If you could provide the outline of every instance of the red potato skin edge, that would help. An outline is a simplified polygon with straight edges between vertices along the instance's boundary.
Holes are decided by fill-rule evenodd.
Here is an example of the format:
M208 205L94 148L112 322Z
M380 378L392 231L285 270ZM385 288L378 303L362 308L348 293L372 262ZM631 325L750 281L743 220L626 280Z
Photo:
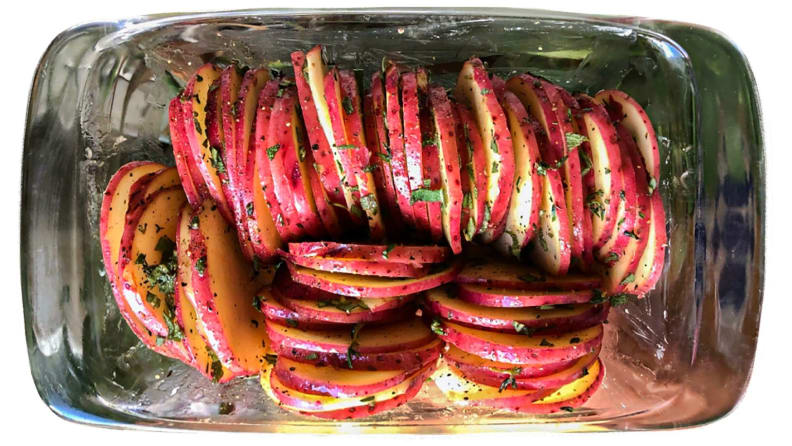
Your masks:
M386 70L385 75L386 117L391 154L391 166L397 201L402 217L407 225L416 227L416 221L410 201L411 192L409 184L404 139L404 130L401 117L402 112L399 87L400 75L398 67L392 66Z
M409 378L410 374L410 370L405 370L398 374L388 379L373 383L368 384L364 386L340 384L326 381L324 382L313 379L309 377L301 377L289 370L279 360L272 371L285 387L296 390L300 392L308 394L329 396L337 398L345 398L364 397L387 389L403 382Z
M388 249L389 245L375 245L351 244L328 241L312 242L288 243L289 254L301 256L321 256L341 258L355 258L375 260L385 262L410 263L420 264L433 263L442 263L449 259L451 252L447 247L441 246L394 246L388 253L387 259L383 254Z
M415 278L424 276L427 272L423 267L410 265L405 263L385 262L381 262L374 260L348 260L319 256L298 256L292 255L284 251L279 251L280 256L291 263L312 269L330 272L334 272L381 277L404 278Z
M170 101L168 110L169 116L169 127L175 164L177 168L181 182L189 203L194 207L200 205L204 197L197 180L201 180L202 185L202 178L194 178L192 174L190 165L189 148L186 138L186 134L183 126L182 111L178 95Z
M497 386L506 379L512 376L516 379L526 379L542 377L558 372L567 368L574 364L578 360L574 359L541 365L541 371L538 367L529 367L523 366L518 373L513 373L515 368L506 369L499 371L489 367L471 364L447 352L443 353L443 360L450 364L461 372L466 376L479 376L494 382L498 382Z
M418 347L418 351L411 352L404 350L386 353L353 355L350 361L354 370L392 370L413 369L438 359L444 345L441 341L436 343L430 342L424 346ZM319 352L274 344L273 348L278 354L298 362L313 364L319 366L329 366L339 368L348 368L349 364L346 352L338 353Z
M280 333L275 329L273 321L266 321L267 333L274 348L297 349L306 350L318 353L346 354L348 346L339 344L305 341L287 336ZM370 354L389 353L416 348L431 342L435 337L430 331L425 337L401 344L367 348L368 347L362 346L355 350L361 354Z
M399 320L403 320L410 316L415 314L415 308L409 300L403 301L392 301L374 311L360 311L347 314L338 312L319 311L299 305L300 300L287 298L279 295L274 289L273 294L279 303L295 315L294 319L299 323L303 321L310 323L314 322L322 324L327 324L329 328L337 328L341 325L349 325L363 322L371 324L380 324Z
M560 291L548 294L530 294L530 290L525 290L527 294L513 296L497 294L486 294L461 286L459 292L459 298L471 303L484 306L510 308L531 307L545 305L553 305L566 304L585 303L589 302L594 295L591 290L565 291Z
M530 329L536 329L538 334L558 334L590 327L601 323L607 318L609 310L608 305L594 306L589 310L575 316L566 318L544 319L516 320ZM497 319L479 316L450 309L438 302L425 298L424 303L426 309L430 314L447 319L451 319L456 323L474 328L497 331L516 334L518 332L514 329L513 320Z
M601 360L598 359L600 366L600 371L597 378L585 392L574 398L550 404L533 404L523 408L519 412L538 414L548 414L557 412L566 407L575 408L580 407L585 404L598 389L603 381L605 373L605 367ZM552 391L544 391L546 395L552 394Z
M467 169L467 164L472 163L474 172L478 172L485 168L486 164L483 143L477 130L477 126L469 110L463 104L456 104L455 108L459 122L458 127L458 145L464 148L459 151L462 163L459 169ZM472 205L476 210L477 217L474 222L475 224L471 235L475 235L482 231L483 216L485 212L487 184L485 175L474 175L474 182L471 184L469 179L463 180L463 184L468 184L468 189L475 187L477 191L477 194ZM468 158L466 134L473 148L473 159ZM467 223L467 219L464 215L461 222L463 228ZM468 213L468 218L470 218L469 212L463 206L463 211ZM467 172L460 175L467 176ZM472 189L467 191L472 193Z
M591 361L583 368L572 373L569 373L562 377L551 377L556 373L545 376L523 379L514 377L514 385L517 390L537 390L556 389L586 375L588 368L598 360L596 356L593 356ZM495 378L489 375L484 375L473 373L468 374L460 369L458 370L463 373L464 378L476 383L489 386L498 387L502 385L504 379ZM562 369L555 373L561 372L565 369ZM573 361L573 365L578 361ZM515 388L510 385L509 388Z
M436 275L426 276L425 280L419 280L408 285L399 285L395 282L393 286L372 288L370 287L359 287L341 284L314 278L297 270L293 264L287 262L288 267L295 282L311 287L318 288L325 291L346 296L355 297L383 298L413 294L451 282L459 268L458 266L450 269L445 273L441 275Z
M420 121L417 78L414 72L409 71L401 74L400 85L404 139L404 147L409 190L411 194L418 189L423 188L423 153ZM427 203L418 201L411 205L412 211L415 221L415 227L423 235L430 235L430 222L427 207Z
M564 361L580 357L598 348L602 342L602 334L586 342L558 348L544 348L540 349L522 348L506 345L495 344L484 339L480 339L463 334L441 322L445 333L439 337L449 343L454 345L459 349L486 359L501 362L517 364L540 364Z

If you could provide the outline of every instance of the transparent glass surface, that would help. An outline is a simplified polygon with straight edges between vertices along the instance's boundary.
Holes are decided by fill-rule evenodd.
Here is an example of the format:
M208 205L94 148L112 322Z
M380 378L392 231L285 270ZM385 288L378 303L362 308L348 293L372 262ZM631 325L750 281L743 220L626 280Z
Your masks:
M741 53L718 33L692 25L630 18L592 17L523 10L422 10L262 11L143 17L120 22L87 24L58 35L44 55L33 82L24 147L21 236L24 313L31 370L41 398L60 416L83 423L120 427L309 432L457 432L505 430L637 430L691 426L717 419L733 408L746 387L753 362L761 310L764 258L764 158L758 99L752 75ZM248 65L289 60L289 52L323 43L332 62L370 74L385 57L430 68L434 80L452 86L461 62L476 54L504 77L515 71L533 71L573 91L595 92L603 88L623 89L644 105L658 132L662 163L661 189L668 214L669 248L663 278L649 297L611 311L603 354L608 373L601 388L585 407L572 413L532 416L488 409L451 407L430 382L412 402L394 411L358 421L331 422L297 416L280 410L265 397L254 377L224 385L211 384L192 369L144 349L119 316L103 271L97 232L102 191L113 172L127 161L149 159L171 164L166 105L196 68L207 61L235 61ZM219 415L220 402L233 403L232 413Z

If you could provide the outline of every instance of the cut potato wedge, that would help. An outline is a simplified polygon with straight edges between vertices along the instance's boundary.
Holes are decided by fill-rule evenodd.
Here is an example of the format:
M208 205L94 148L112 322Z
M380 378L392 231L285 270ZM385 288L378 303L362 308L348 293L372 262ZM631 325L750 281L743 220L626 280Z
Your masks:
M174 285L175 315L184 335L184 343L193 360L193 366L206 377L215 382L228 382L235 376L230 370L223 366L216 354L206 342L207 337L205 328L199 319L194 304L195 298L192 286L191 266L189 256L191 211L185 206L180 213L176 236L177 245L178 273Z
M175 238L179 211L187 199L179 186L153 192L140 201L134 200L139 205L130 207L127 213L125 228L121 240L117 274L121 282L122 293L127 303L147 328L158 336L170 340L181 341L182 335L175 320L173 290L172 285L176 273Z
M342 257L316 256L295 256L281 250L280 256L293 264L312 269L322 271L380 277L403 278L413 278L425 276L428 269L422 266L416 266L406 263L389 262L376 260L366 260L346 259Z
M405 222L412 227L417 227L416 219L413 213L413 208L410 202L411 192L408 174L408 166L405 148L405 132L402 121L402 107L400 91L400 68L394 64L390 64L385 71L385 101L386 121L390 151L389 161L391 166L398 207Z
M518 97L527 111L539 124L543 132L543 137L540 141L541 156L545 164L552 166L560 163L564 156L566 143L563 129L558 123L558 118L555 112L556 107L543 86L542 80L526 73L511 77L506 84L506 89Z
M182 115L186 136L190 146L192 155L207 187L208 193L216 203L222 214L229 222L234 221L234 216L231 205L226 198L225 185L221 178L226 169L223 154L219 152L217 148L210 145L207 133L206 106L211 88L215 81L220 78L221 72L217 67L211 64L205 64L192 77L181 95Z
M519 99L511 91L504 91L502 105L508 121L513 144L515 163L514 184L511 195L504 233L497 241L495 245L500 252L520 258L522 250L533 237L539 223L539 212L542 194L540 176L536 173L537 166L541 161L538 144L535 134L535 122L529 116Z
M306 64L306 55L301 51L296 51L291 54L291 58L294 71L294 76L302 114L311 147L311 153L316 163L315 168L319 176L320 182L330 203L346 208L346 199L341 184L339 175L330 145L320 122L318 110L325 105L315 103L311 87L308 82L308 70ZM315 190L314 195L319 196Z
M567 273L571 258L571 236L561 177L557 171L549 169L539 174L542 192L539 208L539 223L533 243L529 250L530 257L536 265L551 275L563 275Z
M121 240L125 226L125 217L129 202L130 190L137 180L149 174L162 170L166 167L152 162L142 162L138 161L125 164L113 175L104 193L100 215L100 241L105 270L114 297L120 313L134 334L139 338L142 343L156 352L174 358L188 360L187 355L181 355L181 349L173 345L173 341L168 340L157 342L157 335L148 330L129 305L121 292L122 288L117 273Z
M325 291L341 295L356 297L383 298L413 294L451 282L461 266L458 262L453 262L436 272L431 272L422 277L401 279L387 278L320 271L310 269L287 262L289 270L294 281L310 287L318 288Z
M257 301L258 309L264 314L265 318L281 325L286 325L291 326L305 330L312 330L316 329L321 330L332 329L340 327L338 323L320 321L310 317L303 313L299 313L285 306L277 299L273 295L269 288L265 287L264 289L260 290L257 296Z
M482 258L474 258L468 262L455 279L457 283L482 285L487 287L523 290L545 291L562 290L588 290L600 288L601 280L599 276L593 275L571 273L561 276L549 276L535 269L521 263L504 262L498 259Z
M563 410L575 409L586 403L589 399L597 390L604 379L605 369L601 360L597 360L592 366L588 368L588 374L570 383L565 385L546 396L534 402L528 410L532 413L551 413Z
M608 309L605 305L589 303L559 306L546 306L515 308L486 306L474 304L458 298L444 289L437 288L426 292L423 305L430 314L448 319L461 324L507 332L524 334L538 331L542 333L557 333L582 329L598 324L607 318Z
M485 151L485 170L487 178L486 203L491 213L486 225L482 224L482 240L488 243L498 239L502 234L497 231L503 227L502 221L506 216L514 182L514 159L511 136L507 124L506 118L493 90L492 84L480 59L471 59L464 64L458 78L455 93L456 99L472 109ZM482 172L476 172L479 176Z
M314 364L318 366L329 366L337 368L349 368L350 363L353 370L411 370L430 363L436 363L445 344L439 339L435 339L424 345L415 348L385 353L359 353L348 356L346 352L338 354L334 353L318 352L303 348L280 346L273 346L278 355L290 358L300 362Z
M195 296L195 307L199 318L203 323L206 331L208 344L216 353L221 363L235 374L246 375L258 373L265 357L269 342L264 324L264 317L251 304L256 292L269 278L267 274L257 273L243 256L235 240L234 230L223 219L214 203L208 200L191 216L190 233L191 242L189 259L192 264L191 279Z
M371 325L322 330L303 330L293 327L281 325L271 321L267 320L267 332L274 345L279 349L296 348L319 352L348 355L352 348L352 356L358 354L373 354L394 352L411 349L428 344L436 337L419 318L411 318L406 320L386 325Z
M438 246L382 245L373 244L369 245L323 241L317 242L288 243L290 254L301 256L322 256L351 259L372 260L415 264L442 263L449 259L451 252L447 247Z
M339 398L347 398L364 397L378 393L395 386L407 380L411 375L410 371L403 370L366 371L343 369L338 369L330 367L318 367L314 365L297 362L285 357L279 357L272 372L285 387L312 395L324 395Z
M455 111L458 118L457 137L461 166L464 170L461 175L463 189L462 224L463 234L466 240L470 241L480 232L485 220L489 221L491 213L487 205L487 176L478 173L486 171L486 165L485 150L473 116L466 106L456 103Z
M457 145L457 124L455 111L443 88L437 85L431 85L429 89L429 105L435 129L434 138L437 144L443 192L442 220L443 232L452 251L456 254L462 253L462 207L464 203L464 198L460 173L460 149ZM468 206L472 206L472 196L469 201Z
M598 348L602 341L603 328L601 324L585 329L554 335L537 335L529 336L521 334L512 334L489 331L473 328L445 320L435 319L433 325L440 338L466 352L495 361L516 364L540 364L561 361L578 358L587 354Z

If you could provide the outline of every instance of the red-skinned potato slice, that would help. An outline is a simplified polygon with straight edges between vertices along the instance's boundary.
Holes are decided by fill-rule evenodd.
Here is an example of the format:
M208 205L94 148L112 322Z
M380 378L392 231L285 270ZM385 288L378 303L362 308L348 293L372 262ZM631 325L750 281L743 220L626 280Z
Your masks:
M443 208L447 202L450 206L443 182L444 169L440 157L439 140L434 120L430 109L428 75L424 69L417 69L416 76L418 88L419 116L421 135L423 170L423 187L432 190L439 190L444 201L430 201L426 203L430 237L435 243L442 239L444 234L443 223ZM461 197L458 204L461 205Z
M285 267L282 271L278 272L273 282L273 288L280 299L288 304L294 300L294 305L306 306L305 301L311 301L316 302L321 306L325 306L332 305L337 302L358 303L362 304L362 308L367 308L373 312L377 312L404 306L414 300L416 296L412 295L397 296L390 298L356 298L328 293L318 289L309 287L293 282L289 276L288 270Z
M605 242L595 253L599 260L605 262L613 262L612 258L622 254L630 241L635 239L639 216L638 211L638 194L636 176L636 171L633 167L630 154L626 150L628 141L622 142L621 136L618 143L620 151L622 179L622 192L619 196L619 201L617 211L617 221L611 234Z
M285 306L276 299L269 297L270 291L260 291L257 300L258 309L264 314L265 318L281 325L287 325L306 330L312 330L316 329L321 330L331 329L340 327L337 323L319 321L310 317L303 313L299 313Z
M361 323L379 323L394 322L415 315L415 309L413 305L405 306L412 299L396 300L388 302L384 305L378 305L373 299L359 300L341 296L332 300L304 300L285 297L272 288L265 288L258 293L261 309L269 319L282 325L290 326L296 324L296 328L307 329L317 328L324 329L337 328L341 325L347 325ZM366 306L367 302L372 303L372 307ZM377 311L371 311L373 306Z
M408 71L401 74L400 85L400 91L402 107L402 123L404 134L404 147L412 213L415 220L415 227L423 235L430 235L430 222L426 202L413 200L419 195L412 195L420 189L429 189L424 184L423 154L417 79L415 71Z
M385 238L385 228L381 208L380 199L377 195L377 189L373 174L370 170L372 165L372 156L367 143L363 123L363 110L356 78L352 71L342 70L337 73L340 84L342 111L347 144L353 144L357 149L353 149L353 165L359 189L361 205L368 220L369 230L369 237L375 240Z
M460 170L460 156L459 151L463 149L457 146L457 123L454 109L443 88L437 85L431 85L429 89L429 105L434 125L440 164L440 171L444 195L444 204L442 208L442 219L443 231L451 249L456 254L462 253L462 237L461 233L462 215L462 208L464 200ZM472 206L472 200L467 205Z
M511 136L507 124L506 118L493 89L492 84L483 65L479 59L471 59L464 64L457 81L455 95L456 99L472 108L485 151L485 170L487 177L486 202L490 211L490 218L486 226L482 224L482 240L488 243L500 237L499 229L503 228L502 221L506 216L514 180L514 159Z
M486 328L505 332L520 333L539 331L543 333L556 333L581 329L598 324L607 318L608 310L606 306L598 304L579 304L549 308L545 306L516 308L484 306L470 303L449 294L447 290L438 288L425 292L424 306L430 314L442 317L458 323L473 326L479 328Z
M243 76L239 69L236 65L232 64L223 70L220 78L219 91L219 99L218 104L220 111L221 130L220 135L222 146L223 159L225 162L226 174L233 185L237 183L238 165L237 160L239 153L236 146L238 142L235 137L236 133L235 131L239 112L238 107L238 99Z
M443 360L457 369L465 376L479 376L500 383L511 377L517 379L527 379L545 376L561 371L573 365L578 359L542 364L525 364L517 365L488 360L463 351L452 345L449 345L443 355ZM592 353L596 356L598 350Z
M457 113L458 121L457 133L458 137L457 142L459 149L461 167L461 176L463 188L463 203L470 202L469 206L462 206L462 229L466 240L471 241L481 230L485 217L488 213L486 205L487 176L478 174L486 169L485 149L472 114L465 105L457 104L455 108Z
M343 369L338 369L330 367L318 367L314 365L297 362L280 356L272 372L284 386L301 392L313 395L323 395L341 398L365 397L385 390L395 386L404 381L411 375L405 370L366 371Z
M484 330L468 327L445 320L435 319L433 325L440 338L464 351L490 360L515 364L540 364L561 361L578 358L595 350L601 345L603 330L601 324L584 329L555 335L539 335L529 336L521 334L510 334Z
M592 352L578 359L565 369L541 377L525 378L508 378L499 380L488 375L465 372L460 369L456 369L464 378L477 383L489 386L521 390L541 390L550 389L555 390L589 374L588 370L597 360L597 356L598 352Z
M348 354L351 347L354 353L369 354L387 353L416 348L430 343L435 337L432 333L419 318L411 318L406 320L384 325L371 325L347 327L335 329L309 331L276 323L270 320L267 321L267 332L273 344L273 348L284 349L296 348L319 352L338 354Z
M115 173L109 182L103 196L100 221L100 242L106 274L119 311L134 334L140 339L142 343L156 352L174 358L179 358L179 352L174 350L171 345L174 341L167 341L157 346L157 336L148 330L132 310L121 292L121 287L117 274L117 269L121 239L125 226L125 217L129 202L130 189L137 180L145 175L159 171L165 167L159 164L151 162L138 161L125 164Z
M437 246L382 245L368 245L322 241L320 242L310 242L292 243L288 245L290 254L301 256L322 256L353 259L388 261L392 262L421 264L432 263L442 263L450 258L451 252L447 247Z
M229 222L234 220L231 204L227 200L221 175L225 168L221 153L209 144L206 126L206 107L211 87L215 81L220 78L221 72L218 68L211 64L205 64L195 73L185 88L181 96L182 114L186 136L191 149L191 153L211 197L216 203L222 214Z
M400 97L400 69L396 64L390 64L385 71L385 93L386 121L388 132L388 138L390 150L390 161L397 201L402 217L408 225L416 227L416 219L413 213L413 208L410 204L411 192L408 175L408 165L405 151L404 130L402 119L402 107Z
M588 303L594 296L593 290L565 290L553 291L539 290L535 291L489 287L485 285L471 284L464 284L459 287L459 298L471 303L484 306L517 308L547 305Z
M176 228L178 223L178 212L186 200L181 188L173 187L152 193L140 202L136 207L130 206L126 218L125 228L121 240L117 274L119 278L123 296L128 304L148 330L163 338L180 341L181 337L175 319L172 296L168 296L168 290L149 278L148 269L161 264L165 265L174 253ZM168 274L175 273L168 267L163 266Z
M319 124L324 134L333 158L332 164L336 171L339 180L340 188L345 200L346 206L354 223L360 223L364 220L360 217L359 199L354 192L354 186L356 186L356 179L351 170L342 161L342 156L337 147L341 143L336 140L332 117L329 108L325 83L328 71L322 56L321 46L314 46L305 56L305 65L303 72L306 77L316 110Z
M469 262L460 272L455 279L456 283L482 285L487 287L523 290L545 291L560 290L589 290L599 288L601 284L601 278L595 275L579 274L572 273L562 276L548 276L537 270L520 263L507 263L493 259L484 258Z
M258 182L255 173L255 152L254 129L258 107L259 98L262 90L267 84L270 72L266 69L248 70L243 77L240 87L237 102L233 109L235 114L234 127L234 147L236 152L233 158L235 164L226 167L234 172L232 183L239 205L235 208L238 232L245 234L246 243L250 243L250 251L262 260L271 258L271 249L265 249L275 243L271 240L262 239L262 230L258 223L255 209L254 182Z
M268 233L270 242L268 246L281 245L283 241L297 238L299 234L293 225L288 224L275 191L275 181L272 174L273 162L270 158L280 148L277 144L275 133L270 133L270 128L278 92L280 88L278 81L272 80L267 83L260 93L258 104L254 137L255 143L255 165L253 190L254 196L254 210L263 235ZM278 236L271 235L271 229L268 225L267 214L269 214Z
M328 292L354 297L385 298L416 293L439 286L452 281L461 266L458 262L453 262L436 272L431 272L419 278L413 278L397 279L318 271L306 268L287 262L293 280L304 285L321 289Z
M548 169L539 173L542 192L539 208L539 223L533 243L529 251L530 257L536 265L551 275L562 275L566 274L570 264L571 256L570 244L572 236L570 229L561 178L557 170Z
M310 149L307 145L305 130L298 112L297 96L295 88L288 88L282 96L286 102L290 119L286 124L292 137L292 144L283 146L284 152L283 156L284 169L301 225L307 234L313 237L320 237L324 235L324 228L318 213L310 182L310 171L313 167L308 157Z
M461 372L452 366L447 366L438 370L432 379L438 387L450 401L463 405L478 406L507 409L515 412L528 413L550 413L558 411L562 408L573 408L581 406L598 388L604 376L604 369L600 361L596 361L587 369L588 373L584 376L555 390L517 390L510 388L501 390L499 386L489 386L473 382L462 377Z
M311 256L305 257L292 255L286 252L282 251L280 253L281 257L294 264L315 270L331 272L383 277L402 278L411 278L424 276L427 272L426 268L405 263L387 262L375 260L360 260L330 257L324 256Z
M597 391L604 378L605 369L600 359L587 369L588 374L570 383L565 385L539 400L536 401L525 411L537 414L541 413L545 414L565 410L574 409L581 406L586 403L591 396Z
M346 221L341 213L340 208L333 204L329 195L322 185L315 161L310 150L308 151L306 162L309 166L306 170L309 177L311 187L318 215L326 232L332 237L337 238L343 234L344 230L344 222Z
M202 176L193 177L193 173L198 169L191 169L192 159L190 153L190 149L185 132L183 119L181 119L182 113L180 98L177 96L172 99L169 104L169 127L174 158L177 169L188 201L192 206L196 206L200 204L204 198L202 190L204 186Z
M637 204L636 222L632 233L635 237L629 239L623 251L605 258L606 265L603 276L605 290L611 293L622 292L634 279L629 279L630 273L634 277L639 267L641 258L649 241L651 206L651 196L648 192L646 177L643 170L643 164L638 150L630 136L621 124L617 124L617 130L620 136L620 145L622 149L623 170L627 172L628 170L634 173Z
M605 105L612 120L621 124L632 137L641 155L651 206L647 245L640 259L633 281L626 284L631 293L644 294L653 288L662 273L665 259L665 253L667 238L664 207L658 188L660 177L660 156L655 132L646 112L635 100L622 91L608 90L597 94L595 100ZM640 170L640 164L634 164L636 171Z
M346 199L342 190L339 174L336 167L332 151L319 120L318 108L323 106L315 104L311 88L306 78L307 68L305 54L301 51L296 51L291 54L292 63L294 70L295 81L298 93L301 111L310 142L312 155L316 163L316 170L329 202L346 208ZM315 190L314 195L319 196Z
M584 95L578 95L577 99L582 111L577 117L579 131L588 138L587 149L591 157L593 177L592 189L587 190L586 204L592 216L592 234L594 250L598 250L608 239L612 234L618 219L618 209L623 188L622 164L618 142L618 136L604 108Z
M252 129L244 172L240 174L241 185L238 191L244 204L246 223L246 229L249 235L253 251L258 259L264 261L270 260L276 256L277 249L281 247L283 241L275 222L274 216L280 215L280 208L275 199L270 200L269 195L274 195L267 164L264 173L258 171L262 167L258 160L259 151L264 152L260 155L266 158L266 151L264 147L273 105L278 88L278 81L269 81L259 92L256 101L255 118ZM265 186L270 189L269 193L264 190ZM262 176L268 181L261 181ZM269 159L261 159L262 163Z
M330 419L353 419L369 416L398 407L413 398L420 390L423 384L436 368L435 364L429 364L410 375L407 379L397 385L365 397L337 398L329 396L306 394L287 387L280 381L275 373L269 372L263 373L261 378L262 386L267 394L282 408L298 412L304 415Z
M544 162L548 165L556 165L564 156L566 143L563 129L558 123L558 119L555 112L555 105L543 87L542 80L525 73L511 78L506 82L506 88L518 97L527 111L539 124L544 133L544 137L540 144L541 154Z
M377 167L373 171L378 191L378 195L383 203L384 210L387 214L389 224L387 229L394 234L401 234L403 230L403 224L397 198L397 193L391 167L391 152L386 121L385 98L382 74L378 72L372 75L370 91L364 102L364 116L366 124L366 134L370 141L370 146L374 151L372 158L372 164Z
M245 375L258 373L264 360L269 342L264 324L264 317L251 304L256 292L268 278L268 274L256 273L241 253L232 230L222 218L214 204L208 200L192 214L190 225L190 245L191 278L195 295L195 306L199 319L203 322L209 346L216 352L221 363L235 374Z
M553 105L555 112L555 120L551 124L560 127L564 135L563 143L564 155L559 171L562 175L565 195L565 202L569 219L570 231L573 236L570 240L571 257L585 265L583 253L584 248L583 221L584 208L583 203L583 188L580 161L578 153L579 142L574 140L574 135L578 134L576 123L572 116L573 110L577 110L578 105L574 98L562 88L543 80L542 85Z
M314 364L318 366L329 366L337 368L348 368L351 363L353 370L411 370L426 364L436 362L445 344L439 338L416 348L385 353L355 354L348 358L346 352L337 354L333 353L320 352L292 347L277 346L273 347L279 355L293 359L300 362Z
M206 377L216 382L227 382L233 378L234 374L222 365L216 354L206 342L206 333L198 318L194 304L195 298L191 280L191 269L189 253L190 239L190 225L191 211L185 206L180 213L176 236L178 265L178 273L174 285L174 296L176 317L184 335L184 343L193 360L193 366Z
M540 177L536 171L536 165L540 161L539 148L535 133L534 121L530 118L522 104L514 94L504 90L502 104L508 121L513 143L515 161L514 186L512 190L504 233L496 242L496 246L501 252L513 255L519 259L522 250L533 237L539 222L539 210L541 199L541 186Z
M290 153L296 152L297 141L292 127L294 106L295 105L293 92L288 89L281 89L274 103L269 125L266 148L263 156L267 157L267 161L262 160L262 164L269 163L269 170L272 180L275 197L281 209L281 216L276 218L276 222L282 218L290 234L287 240L291 240L302 237L306 232L302 220L302 216L296 207L294 194L291 184L291 171L287 169L287 159Z
M222 72L221 76L215 80L209 90L206 105L206 133L211 147L215 147L218 150L222 150L224 142L222 115L222 103L221 90Z

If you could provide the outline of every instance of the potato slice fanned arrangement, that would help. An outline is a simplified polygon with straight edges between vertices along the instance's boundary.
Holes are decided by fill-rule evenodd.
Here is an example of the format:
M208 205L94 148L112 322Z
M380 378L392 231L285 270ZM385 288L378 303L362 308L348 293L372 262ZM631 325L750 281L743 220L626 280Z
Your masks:
M435 385L452 405L485 407L537 414L576 410L597 391L606 371L600 356L609 309L650 292L662 275L667 241L657 137L646 112L636 100L619 90L572 94L549 81L526 72L501 79L476 57L460 63L460 73L447 83L434 82L428 69L385 59L377 72L360 77L360 68L329 64L320 46L291 54L292 70L203 65L169 103L168 122L176 168L142 160L122 166L107 184L101 212L100 240L107 276L119 311L139 340L153 351L189 364L215 384L258 374L263 392L285 411L326 419L358 419L396 408L418 395L424 385Z

